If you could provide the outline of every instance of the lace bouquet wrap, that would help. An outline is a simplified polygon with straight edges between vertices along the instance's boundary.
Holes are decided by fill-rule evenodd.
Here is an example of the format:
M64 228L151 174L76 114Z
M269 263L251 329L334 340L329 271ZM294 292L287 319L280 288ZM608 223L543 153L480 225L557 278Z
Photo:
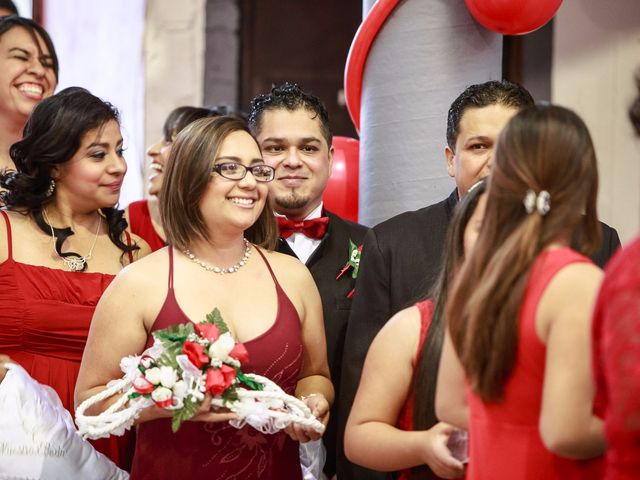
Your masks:
M248 354L243 344L236 342L216 308L203 322L181 324L153 332L154 344L139 356L129 356L121 359L120 366L125 375L122 379L109 382L106 389L81 403L76 410L76 422L83 437L93 439L122 434L131 427L142 410L153 405L172 411L172 431L177 431L183 422L190 419L198 412L207 392L211 393L213 407L226 407L239 417L228 422L233 426L241 429L246 423L264 433L274 433L295 422L320 432L324 432L324 425L314 417L304 402L283 392L278 385L264 377L241 371L242 364L248 362ZM120 397L103 412L95 416L84 415L87 408L119 393Z

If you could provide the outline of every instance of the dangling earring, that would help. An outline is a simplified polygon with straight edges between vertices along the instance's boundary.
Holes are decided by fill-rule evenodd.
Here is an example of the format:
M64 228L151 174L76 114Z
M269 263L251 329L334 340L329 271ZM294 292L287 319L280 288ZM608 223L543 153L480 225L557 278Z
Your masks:
M56 185L55 181L52 179L51 178L49 185L49 186L46 192L46 196L49 197L52 195L55 189Z

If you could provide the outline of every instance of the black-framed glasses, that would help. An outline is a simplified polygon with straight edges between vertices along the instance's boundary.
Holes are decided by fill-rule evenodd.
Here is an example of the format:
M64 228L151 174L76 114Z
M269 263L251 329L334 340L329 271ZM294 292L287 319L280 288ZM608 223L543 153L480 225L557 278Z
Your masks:
M257 182L269 182L273 180L275 175L275 171L274 168L265 164L260 164L247 167L239 163L231 162L215 164L212 168L212 172L215 172L227 179L237 181L243 179L249 170Z

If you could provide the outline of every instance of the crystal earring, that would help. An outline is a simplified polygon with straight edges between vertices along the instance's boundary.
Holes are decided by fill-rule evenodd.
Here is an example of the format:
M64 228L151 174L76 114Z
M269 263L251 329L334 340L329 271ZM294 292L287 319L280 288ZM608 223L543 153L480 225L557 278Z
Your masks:
M55 189L56 185L55 181L52 178L49 183L48 190L47 188L46 195L48 197L50 197L53 193Z

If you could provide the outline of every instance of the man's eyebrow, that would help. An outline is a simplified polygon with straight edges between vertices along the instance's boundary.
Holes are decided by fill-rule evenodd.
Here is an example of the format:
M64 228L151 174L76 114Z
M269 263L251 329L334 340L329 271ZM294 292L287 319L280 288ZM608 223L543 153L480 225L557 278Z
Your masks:
M492 141L490 137L482 135L478 135L470 137L469 137L466 142L467 143L471 142L472 141L479 141L477 140L486 141Z
M263 139L261 143L270 142L279 143L283 143L288 140L284 137L268 137L264 139ZM295 140L302 143L322 142L320 138L313 136L309 136L311 137L305 137Z
M318 137L317 137L311 136L313 137L305 137L300 140L304 143L322 142L321 141Z

